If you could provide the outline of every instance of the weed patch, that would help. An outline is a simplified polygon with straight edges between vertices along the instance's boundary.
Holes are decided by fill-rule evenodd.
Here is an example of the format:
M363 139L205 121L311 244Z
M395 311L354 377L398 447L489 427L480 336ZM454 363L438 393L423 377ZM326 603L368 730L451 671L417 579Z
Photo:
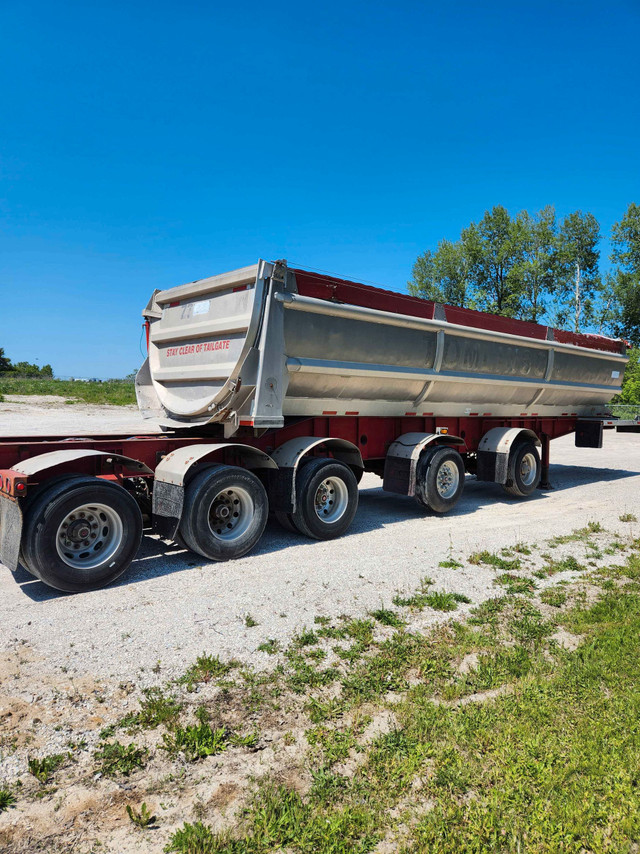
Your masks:
M512 571L521 569L521 562L519 558L508 559L494 553L490 552L486 551L474 552L468 557L468 562L474 565L489 565L499 569L508 570Z
M115 776L119 774L127 776L137 768L143 768L146 763L148 752L147 748L139 747L134 744L123 745L119 741L102 743L101 748L94 753L94 758L98 762L100 772L106 776Z
M47 782L55 771L65 760L66 756L63 754L54 754L41 758L28 758L28 764L29 772L42 784Z

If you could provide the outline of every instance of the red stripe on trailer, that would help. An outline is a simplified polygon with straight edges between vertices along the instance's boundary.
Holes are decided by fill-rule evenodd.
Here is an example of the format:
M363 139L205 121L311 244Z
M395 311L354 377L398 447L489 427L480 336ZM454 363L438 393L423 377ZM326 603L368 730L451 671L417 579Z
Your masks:
M347 416L355 416L359 415L359 411L346 411L345 414Z
M240 426L252 426L254 425L254 421L252 420L240 420L239 422Z
M337 415L337 411L324 411L323 410L322 415L326 416L329 415L329 416L333 415Z
M405 412L405 416L411 416L409 417L416 416L417 413L415 412Z
M244 284L246 285L242 285L234 287L233 287L232 291L235 292L233 293L240 292L248 289L248 285Z
M435 302L421 298L301 269L291 269L295 274L299 294L312 298L342 303L432 320L435 316ZM625 353L625 342L595 335L577 333L558 330L528 321L513 319L474 310L445 305L444 310L446 321L453 324L524 337L572 344L590 349L618 353Z
M422 413L423 417L431 417L433 416L433 412L424 412Z
M471 412L470 411L469 416L478 416L479 414L479 412Z
M489 416L492 414L489 412L485 412L484 414L483 412L483 417Z

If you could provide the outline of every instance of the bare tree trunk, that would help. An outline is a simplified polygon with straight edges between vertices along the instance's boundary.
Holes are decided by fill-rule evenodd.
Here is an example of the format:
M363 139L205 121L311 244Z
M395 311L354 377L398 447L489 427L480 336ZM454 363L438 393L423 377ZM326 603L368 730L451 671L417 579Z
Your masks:
M576 262L575 294L575 332L579 331L581 308L581 270L579 262Z

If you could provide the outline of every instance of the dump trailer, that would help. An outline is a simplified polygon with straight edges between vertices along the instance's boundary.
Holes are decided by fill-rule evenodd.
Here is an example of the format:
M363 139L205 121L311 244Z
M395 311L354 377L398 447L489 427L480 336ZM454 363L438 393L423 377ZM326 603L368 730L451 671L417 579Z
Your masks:
M626 360L624 341L576 333L437 303L261 259L258 264L154 293L143 312L149 354L135 381L141 414L162 429L142 436L0 437L0 560L14 572L19 564L51 587L72 592L104 586L124 572L136 555L144 528L214 561L240 557L256 546L271 512L288 529L314 539L336 539L349 528L358 507L358 481L366 469L382 477L382 489L415 498L427 513L448 513L459 501L467 475L502 485L511 496L523 499L548 483L550 440L575 432L576 446L600 448L604 429L640 432L640 421L613 419L606 405L621 387Z

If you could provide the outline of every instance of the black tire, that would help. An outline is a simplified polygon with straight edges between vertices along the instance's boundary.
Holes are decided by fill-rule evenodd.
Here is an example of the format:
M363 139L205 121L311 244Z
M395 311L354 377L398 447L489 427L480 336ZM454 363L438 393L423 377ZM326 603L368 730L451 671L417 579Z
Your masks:
M539 483L541 475L541 461L536 447L532 442L526 441L515 446L512 450L509 458L507 482L503 485L504 490L509 494L516 497L527 497L535 491Z
M266 490L256 475L242 468L229 466L218 466L204 470L196 475L187 486L179 532L187 548L211 560L222 561L241 557L254 547L263 533L268 517L268 500Z
M23 514L23 519L27 517L30 508L38 497L43 491L48 490L62 481L69 481L83 478L86 476L68 473L53 477L28 492L27 496L21 503L21 507ZM19 562L27 572L36 578L40 578L34 568L29 565L23 551L22 543L19 554Z
M418 503L435 513L442 514L450 511L457 503L461 496L465 481L465 468L461 455L454 449L447 446L436 446L427 449L421 456L418 462L416 477L416 490L415 497Z
M76 476L58 480L40 492L27 511L23 532L22 550L24 559L31 572L49 586L65 592L78 592L100 588L112 582L126 570L137 553L142 535L142 515L134 498L122 486L93 477Z
M358 504L358 484L353 471L344 463L331 459L315 458L306 463L298 472L296 479L296 509L291 515L291 520L298 531L304 535L314 539L326 540L338 537L346 532L354 518Z
M286 530L295 533L299 533L294 523L292 518L292 514L282 511L275 511L274 515L278 523Z

